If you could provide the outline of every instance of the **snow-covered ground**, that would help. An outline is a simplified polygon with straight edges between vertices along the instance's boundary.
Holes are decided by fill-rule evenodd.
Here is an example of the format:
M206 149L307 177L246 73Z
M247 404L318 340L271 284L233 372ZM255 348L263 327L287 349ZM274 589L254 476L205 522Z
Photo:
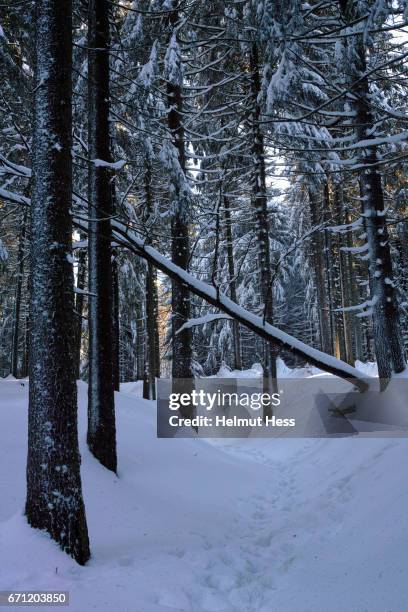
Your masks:
M154 403L139 398L140 384L130 383L116 396L119 470L118 478L103 468L88 452L85 442L86 410L86 385L79 382L80 430L83 485L93 557L86 567L79 567L45 535L28 527L22 515L25 484L27 387L12 379L0 381L0 590L69 590L72 612L102 611L137 612L406 612L408 608L408 492L407 481L408 439L273 439L235 440L157 439Z
M277 373L278 379L285 378L305 378L313 376L328 376L332 377L332 375L327 373L316 367L312 366L299 367L295 368L288 367L282 358L278 357L277 362ZM260 363L254 363L250 369L244 370L234 370L225 364L221 365L216 377L221 378L257 378L263 376L263 369ZM368 377L378 377L378 372L376 363L370 362L364 363L357 360L354 367ZM138 385L142 381L135 383L126 383L126 385Z

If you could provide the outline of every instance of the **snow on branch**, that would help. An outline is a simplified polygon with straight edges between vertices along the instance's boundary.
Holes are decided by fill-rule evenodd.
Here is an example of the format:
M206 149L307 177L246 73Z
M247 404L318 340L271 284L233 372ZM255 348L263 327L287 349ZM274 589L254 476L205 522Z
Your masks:
M360 304L346 307L338 308L334 309L333 312L352 312L365 310L372 307L376 304L378 300L375 298L371 299L373 300L367 300Z
M30 199L14 192L12 192L0 187L0 199L1 199L19 204L28 205L30 205Z
M327 229L332 232L335 233L345 233L350 230L357 230L362 227L363 223L362 217L360 217L354 221L353 222L341 225L332 226L328 226Z
M232 320L231 316L224 314L219 314L213 313L215 314L209 314L201 317L195 318L189 320L181 326L177 332L177 335L184 330L192 328L196 326L204 325L215 321L222 320Z
M78 287L74 287L74 293L81 295L87 296L96 297L96 295L95 293L91 293L85 290Z
M126 160L119 160L116 162L110 162L100 159L96 158L91 160L95 167L105 167L114 170L120 170L127 164Z
M340 247L341 251L350 253L355 254L364 253L368 251L369 251L369 245L370 244L366 243L362 245L355 247L344 247L346 246Z
M31 169L25 166L19 165L14 163L10 161L2 155L0 153L0 161L3 162L0 166L0 175L6 174L13 175L18 177L27 178L31 178L31 173L32 175Z

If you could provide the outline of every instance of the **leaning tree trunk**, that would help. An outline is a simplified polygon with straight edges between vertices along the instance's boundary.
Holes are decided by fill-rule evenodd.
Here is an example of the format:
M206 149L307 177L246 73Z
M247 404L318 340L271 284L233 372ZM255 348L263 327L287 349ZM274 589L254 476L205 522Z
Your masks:
M367 146L360 150L360 162L362 169L359 178L362 211L368 249L369 276L375 353L377 360L379 377L384 388L392 375L403 371L406 367L404 351L400 332L399 311L393 276L392 262L383 191L382 178L377 165L378 158L374 135L375 131L372 104L367 73L366 55L367 51L363 36L359 34L348 42L352 57L350 64L353 96L351 100L355 113L355 132L358 141L367 141ZM346 23L361 16L358 7L349 0L339 0L340 8ZM371 139L373 144L368 144Z
M367 390L368 386L363 374L351 366L313 348L265 322L262 317L257 316L249 312L212 286L198 279L191 274L177 267L153 248L145 245L144 241L125 224L114 220L114 237L115 241L137 255L153 263L153 265L171 278L176 278L188 287L191 292L217 308L262 338L277 345L278 350L286 350L315 366L323 370L350 381L362 391ZM77 226L84 228L83 222L77 220Z
M89 276L89 370L88 405L88 432L87 439L90 450L104 466L115 472L117 467L113 375L113 336L112 332L113 310L113 285L110 217L113 211L111 180L111 172L105 163L111 163L109 124L109 21L110 5L107 0L90 0L88 22L88 148L90 161L89 166L89 243L88 254Z
M254 169L253 201L255 209L257 234L258 255L260 271L260 294L264 309L264 321L273 324L273 295L268 216L267 205L265 158L265 151L263 135L260 126L260 109L258 99L260 91L260 81L257 45L252 43L250 61L251 67L252 121L252 149ZM267 343L265 347L266 361L266 375L264 376L266 391L270 390L277 391L277 369L276 365L277 351L273 344ZM270 407L263 416L271 416Z
M36 41L35 50L36 60L33 155L33 186L31 210L31 311L29 421L28 426L27 493L25 510L28 522L34 527L45 530L80 564L84 564L90 556L85 510L82 497L77 429L77 393L75 377L73 342L74 332L71 204L72 183L71 134L72 125L71 92L72 13L70 0L37 0L35 15Z
M12 355L11 374L17 379L19 375L19 344L20 330L21 308L21 304L24 270L24 252L26 231L27 215L28 209L24 207L17 257L18 269L16 283L15 307L13 327L12 350Z

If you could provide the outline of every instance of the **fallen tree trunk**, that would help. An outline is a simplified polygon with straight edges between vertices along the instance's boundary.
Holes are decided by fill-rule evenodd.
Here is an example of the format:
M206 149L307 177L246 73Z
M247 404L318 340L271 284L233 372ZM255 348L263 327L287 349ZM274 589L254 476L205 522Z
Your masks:
M148 245L132 230L124 224L116 220L112 220L113 237L115 241L150 262L168 276L182 282L191 292L200 297L266 340L273 343L278 347L288 351L304 359L309 363L327 372L347 380L354 385L361 391L367 390L369 385L364 374L348 364L332 356L311 347L273 326L263 321L263 318L249 312L212 286L197 279L191 274L176 266L152 247Z

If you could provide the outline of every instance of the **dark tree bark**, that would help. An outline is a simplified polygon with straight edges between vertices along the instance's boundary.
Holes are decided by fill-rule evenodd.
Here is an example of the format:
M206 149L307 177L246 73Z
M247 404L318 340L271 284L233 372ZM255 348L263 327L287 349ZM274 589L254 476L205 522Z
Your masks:
M339 344L342 331L337 327L338 319L334 311L338 304L338 297L336 289L336 262L334 256L334 246L331 233L325 228L323 231L323 238L324 250L323 254L324 262L324 269L327 282L328 313L330 326L330 337L331 353L340 358L339 351ZM324 221L332 215L332 204L331 200L328 180L326 180L323 189L323 206L321 210L321 221Z
M117 258L118 254L117 249L112 249L112 260L113 304L113 317L112 322L113 348L112 352L113 358L112 370L113 376L113 383L114 391L120 391L120 306L119 283L119 277L118 262ZM111 181L112 209L115 214L117 213L116 196L116 184L115 177L112 176Z
M154 297L155 313L156 313L155 320L155 327L154 331L155 339L155 377L160 379L161 375L161 361L160 344L159 321L159 296L157 282L157 269L153 266L154 289L155 291Z
M347 43L352 47L351 73L353 97L351 101L355 111L355 131L358 141L368 141L367 147L361 149L360 160L363 168L360 173L359 180L363 219L368 247L369 277L372 306L373 332L374 345L380 380L384 389L393 372L398 373L403 371L406 367L404 351L400 333L399 312L393 275L392 262L383 193L382 177L376 164L378 157L374 137L374 119L367 70L366 56L367 50L362 33ZM362 15L357 5L349 0L339 0L340 10L346 24ZM373 145L368 143L373 139Z
M21 308L22 291L24 274L24 250L28 209L26 206L23 211L22 224L20 234L17 259L18 263L18 269L16 283L15 306L13 327L12 348L12 356L11 373L15 378L19 378L19 346L20 330Z
M26 314L25 324L24 339L22 355L22 359L21 372L20 371L21 378L27 377L29 373L29 346L30 324L30 320L29 313ZM28 292L29 295L29 289Z
M147 399L156 399L155 380L158 370L158 364L156 363L157 353L156 343L157 341L157 301L156 275L155 270L152 264L148 262L146 274L146 345L145 368L145 381L143 397Z
M329 314L329 303L328 299L324 255L324 241L321 230L314 234L312 241L313 267L314 266L319 329L321 350L331 355L332 351L331 332ZM314 186L309 186L309 201L311 222L313 227L318 226L322 221L321 205L319 207L319 195Z
M113 341L113 385L115 391L120 391L120 323L119 315L120 311L119 296L119 277L117 261L117 254L114 250L112 263L113 285L113 321L112 325Z
M173 280L172 285L172 351L173 355L172 368L172 377L177 378L188 378L192 376L191 364L192 360L192 352L191 347L192 337L191 330L187 329L179 333L179 329L190 317L190 297L188 289L182 284ZM171 227L171 250L173 263L183 269L187 269L190 249L189 244L188 223L187 218L188 212L184 203L185 196L182 192L182 188L179 184L179 180L175 180L173 186L175 194L173 204ZM182 100L181 85L171 82L167 82L167 91L169 111L168 116L168 125L172 135L173 144L177 151L181 172L185 175L185 157L184 132L182 124ZM178 14L171 13L171 25L177 24Z
M251 71L252 117L252 149L254 169L253 200L256 218L257 238L260 278L260 294L264 309L264 321L273 324L273 297L272 274L269 238L269 226L267 204L265 159L264 140L260 125L260 109L258 98L260 91L260 80L257 44L253 43L251 47L250 63ZM276 365L277 353L276 347L268 342L265 346L265 370L264 378L266 387L265 391L277 392L277 369ZM272 416L270 408L264 411L264 416Z
M235 265L233 245L231 217L229 199L225 195L224 200L224 211L225 227L226 243L228 267L229 283L230 296L233 301L237 303L237 298L235 274ZM232 321L234 356L234 366L236 370L242 370L241 343L239 325L236 321Z
M346 246L349 250L346 254L346 267L347 265L346 281L347 293L349 305L354 305L360 303L360 293L357 281L358 270L351 251L350 250L354 245L352 232L348 232L346 235ZM354 355L356 359L363 360L363 345L361 320L354 315L351 315L353 334L353 345ZM345 223L349 225L352 221L350 211L347 206L345 213Z
M147 399L156 399L156 394L155 379L160 369L160 365L157 361L158 355L158 298L156 282L156 272L154 267L151 263L147 263L145 287L146 309L146 340L145 363L145 370L143 390L143 397ZM147 228L147 232L146 243L151 244L150 228L152 209L151 171L148 158L146 161L145 184L145 196L146 200L145 205L145 220Z
M188 194L186 194L186 160L183 122L182 124L183 108L181 76L168 75L167 81L168 127L170 131L173 145L177 154L179 168L172 171L171 200L171 257L174 264L184 270L188 269L190 250L188 214L189 216ZM179 379L190 379L193 386L192 355L192 332L190 328L180 329L190 318L190 294L186 285L173 278L172 283L172 306L171 322L172 338L172 368L173 392L177 392ZM179 19L179 14L177 10L173 10L169 15L170 39L176 36L176 29ZM186 406L179 409L183 416L188 418L193 416L194 411L192 406ZM187 391L186 384L183 384L183 391Z
M344 234L338 233L336 240L337 245L338 267L339 290L340 296L340 307L343 309L341 315L341 321L343 330L344 346L344 354L340 354L341 359L352 365L354 364L353 341L353 331L352 314L344 309L352 305L350 298L350 285L352 281L352 270L349 269L347 257L348 253L343 251L344 243ZM335 183L333 188L334 190L334 206L336 217L336 225L342 225L346 224L346 219L344 207L343 190L341 183Z
M80 564L85 564L90 555L84 505L82 497L77 429L77 396L73 345L72 340L74 336L72 245L72 225L70 213L72 186L71 132L72 124L71 97L72 8L70 1L37 0L35 15L36 41L35 52L36 60L33 156L33 187L31 211L31 315L30 374L26 517L31 526L48 531L53 539Z
M117 467L114 398L113 361L113 335L112 331L113 311L113 285L110 217L113 213L112 190L112 172L110 168L99 161L111 163L109 123L109 23L110 5L107 0L90 0L88 19L88 148L90 161L89 168L89 245L88 249L89 281L89 380L88 403L88 444L91 451L105 467L115 472Z

